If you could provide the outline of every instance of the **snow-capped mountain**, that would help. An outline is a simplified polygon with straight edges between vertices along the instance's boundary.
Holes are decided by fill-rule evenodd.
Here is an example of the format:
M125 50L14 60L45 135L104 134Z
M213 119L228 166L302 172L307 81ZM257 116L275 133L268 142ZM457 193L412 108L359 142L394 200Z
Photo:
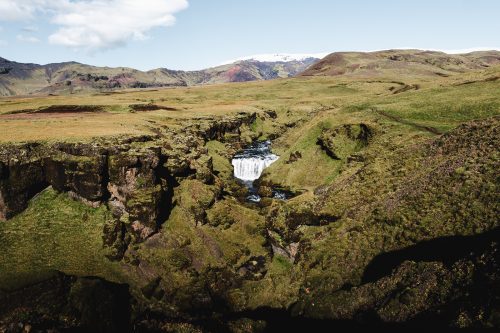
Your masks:
M249 56L242 57L235 59L226 61L220 65L230 64L241 61L248 61L250 60L262 62L282 62L299 61L303 61L310 58L321 59L328 55L330 52L326 52L322 53L298 54L285 53L265 54L261 54Z

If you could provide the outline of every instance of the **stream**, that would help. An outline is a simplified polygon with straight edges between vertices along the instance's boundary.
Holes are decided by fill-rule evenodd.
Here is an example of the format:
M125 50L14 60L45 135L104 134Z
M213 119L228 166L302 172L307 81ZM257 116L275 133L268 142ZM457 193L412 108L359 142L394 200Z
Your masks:
M260 141L252 144L235 155L232 160L232 164L234 169L234 177L244 184L249 190L248 201L256 203L260 202L261 198L258 193L258 189L254 185L254 181L259 179L263 171L273 163L279 159L277 155L272 153L271 148L271 141ZM273 197L277 199L285 200L287 195L278 190L273 190Z

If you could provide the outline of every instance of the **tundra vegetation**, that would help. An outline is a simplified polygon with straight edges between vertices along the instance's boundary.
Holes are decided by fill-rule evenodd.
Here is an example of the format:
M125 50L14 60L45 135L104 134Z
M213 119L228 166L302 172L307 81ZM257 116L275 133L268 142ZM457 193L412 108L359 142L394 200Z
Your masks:
M358 60L358 67L349 65L351 54L312 66L304 75L276 80L191 87L119 91L53 96L10 96L0 100L0 330L20 324L42 329L79 329L99 331L259 332L286 329L372 325L439 327L500 327L499 225L500 69L497 64L468 66L428 55L394 51L382 54L383 62ZM231 156L254 140L269 140L280 159L270 166L256 184L263 199L257 204L245 201L248 189L232 177ZM286 201L272 198L271 187L284 188L294 196ZM429 66L439 66L439 71L428 71Z

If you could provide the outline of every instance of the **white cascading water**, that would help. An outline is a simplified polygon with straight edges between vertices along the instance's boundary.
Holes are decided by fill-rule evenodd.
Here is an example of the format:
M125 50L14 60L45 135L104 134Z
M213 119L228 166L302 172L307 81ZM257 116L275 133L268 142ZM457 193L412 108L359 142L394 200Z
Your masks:
M270 166L274 162L278 159L278 156L272 154L264 157L237 158L232 160L232 164L234 168L234 176L239 179L246 181L253 181L259 179L264 169Z
M234 169L234 177L240 180L248 188L249 192L247 196L247 201L257 203L261 201L261 197L258 193L258 188L254 187L253 182L261 177L263 170L268 167L280 157L272 153L270 147L272 142L268 141L263 142L258 142L253 144L237 154L233 157L232 162ZM287 194L278 190L273 190L273 198L280 200L287 200Z
M232 161L232 164L234 168L234 176L239 179L245 181L252 181L257 180L261 175L264 169L268 167L279 158L277 155L271 153L270 148L270 141L258 143L246 149L242 152L234 157Z

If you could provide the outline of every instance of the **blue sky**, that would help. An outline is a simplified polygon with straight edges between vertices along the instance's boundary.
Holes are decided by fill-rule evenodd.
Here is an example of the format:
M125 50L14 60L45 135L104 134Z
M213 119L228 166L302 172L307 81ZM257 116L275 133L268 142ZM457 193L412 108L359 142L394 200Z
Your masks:
M413 48L447 50L457 50L486 47L498 49L500 45L500 0L421 0L417 1L391 0L354 0L346 1L324 0L69 0L0 0L0 57L22 62L47 63L72 60L100 66L127 66L145 70L160 67L191 70L217 65L227 60L255 54L272 53L312 53L357 50L375 50L393 48Z

